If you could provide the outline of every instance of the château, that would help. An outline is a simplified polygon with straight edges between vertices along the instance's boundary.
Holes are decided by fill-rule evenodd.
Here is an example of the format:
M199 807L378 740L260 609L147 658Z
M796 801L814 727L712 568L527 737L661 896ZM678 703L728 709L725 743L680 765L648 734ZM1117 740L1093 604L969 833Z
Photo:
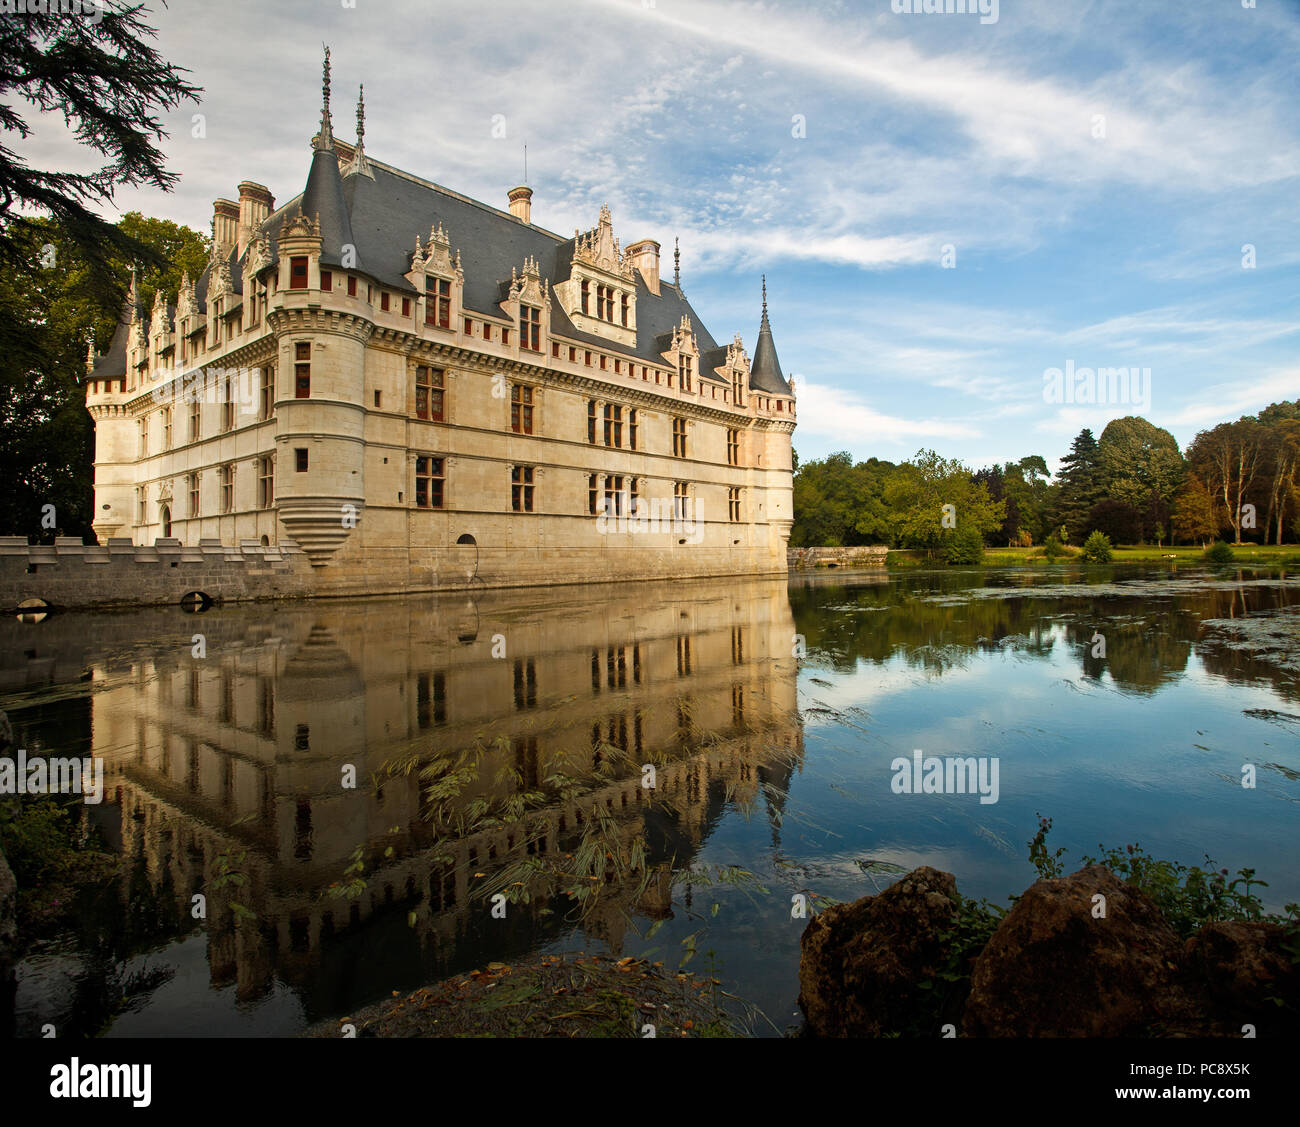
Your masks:
M109 352L88 359L87 404L95 423L95 529L102 542L294 546L307 556L321 593L396 589L435 589L479 581L505 586L617 579L784 573L792 516L793 386L782 374L768 318L766 288L752 362L739 334L720 346L685 297L676 267L671 282L661 275L659 241L646 237L621 247L607 206L592 227L566 238L532 222L532 188L512 187L503 211L371 158L364 147L364 90L358 103L355 145L334 137L326 51L322 116L302 193L279 207L261 183L241 182L237 200L215 200L210 260L197 280L186 276L172 302L161 291L146 316L133 285Z

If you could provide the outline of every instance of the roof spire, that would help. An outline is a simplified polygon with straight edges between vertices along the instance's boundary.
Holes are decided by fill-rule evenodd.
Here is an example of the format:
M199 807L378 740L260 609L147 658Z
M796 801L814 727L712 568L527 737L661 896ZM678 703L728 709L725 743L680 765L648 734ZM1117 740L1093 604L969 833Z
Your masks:
M680 254L678 238L675 235L674 244L674 285L680 292Z
M334 147L330 111L330 49L325 45L324 50L323 77L322 87L323 93L322 122L314 147L318 150L332 151Z
M357 126L357 142L351 162L346 170L347 174L358 173L373 178L364 150L365 115L364 94L364 83L359 86L359 94L356 114Z

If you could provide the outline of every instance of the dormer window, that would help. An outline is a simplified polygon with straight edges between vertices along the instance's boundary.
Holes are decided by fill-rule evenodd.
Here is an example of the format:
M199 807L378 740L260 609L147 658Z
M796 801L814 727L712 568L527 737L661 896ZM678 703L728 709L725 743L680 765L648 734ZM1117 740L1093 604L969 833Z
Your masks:
M693 358L687 355L681 355L679 358L679 385L682 391L688 392L692 390L692 380Z
M426 324L445 329L450 328L451 300L449 280L427 276L426 281Z
M596 292L595 317L614 325L619 314L619 303L617 298L621 296L621 319L624 326L628 326L629 310L628 298L626 294L618 295L612 286L597 284ZM584 280L581 285L582 313L589 313L590 291L590 283Z
M306 289L308 284L308 256L293 256L290 260L290 289Z

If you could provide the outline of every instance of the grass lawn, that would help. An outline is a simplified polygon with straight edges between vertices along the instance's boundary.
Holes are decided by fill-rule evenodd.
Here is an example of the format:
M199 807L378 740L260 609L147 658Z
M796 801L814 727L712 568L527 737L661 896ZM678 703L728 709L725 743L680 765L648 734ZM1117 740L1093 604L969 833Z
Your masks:
M1199 546L1182 545L1174 546L1139 545L1135 546L1116 546L1113 550L1113 562L1155 562L1171 560L1186 562L1203 562L1203 549ZM1247 543L1239 546L1233 545L1234 563L1251 564L1277 564L1300 565L1300 547L1294 544L1281 546ZM1030 548L985 548L985 565L1037 563L1047 562L1041 545ZM1078 548L1072 548L1073 555L1061 558L1059 562L1078 561Z

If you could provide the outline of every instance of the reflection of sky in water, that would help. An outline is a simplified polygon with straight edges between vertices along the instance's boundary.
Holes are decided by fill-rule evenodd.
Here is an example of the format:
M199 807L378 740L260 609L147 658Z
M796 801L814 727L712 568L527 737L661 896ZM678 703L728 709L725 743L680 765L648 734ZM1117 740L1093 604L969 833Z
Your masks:
M771 832L764 818L728 818L705 847L703 862L751 867L776 894L769 910L757 910L732 895L722 911L735 914L732 928L714 927L727 979L781 1025L795 1021L800 922L789 919L789 897L802 889L849 901L887 886L895 875L863 872L859 862L880 861L908 870L924 864L955 873L961 893L1002 903L1037 879L1026 854L1040 812L1054 821L1048 849L1066 846L1066 872L1077 869L1083 854L1138 841L1155 857L1202 865L1207 851L1220 868L1252 867L1270 887L1257 890L1271 912L1300 897L1300 875L1294 865L1300 783L1265 763L1300 771L1300 725L1243 715L1249 709L1298 710L1265 683L1232 683L1208 671L1195 652L1154 691L1122 689L1106 672L1095 680L1082 675L1081 646L1053 624L1034 654L1013 649L975 650L953 646L953 661L941 675L908 663L901 654L880 663L858 659L848 672L811 650L800 674L799 698L805 721L805 762L792 781L777 856L799 863L797 872L772 865ZM890 762L916 749L938 756L997 756L1000 761L1000 801L982 806L977 795L895 795ZM1257 764L1256 789L1241 787L1241 767ZM836 613L873 612L881 608L836 606ZM1107 622L1142 620L1129 609Z

